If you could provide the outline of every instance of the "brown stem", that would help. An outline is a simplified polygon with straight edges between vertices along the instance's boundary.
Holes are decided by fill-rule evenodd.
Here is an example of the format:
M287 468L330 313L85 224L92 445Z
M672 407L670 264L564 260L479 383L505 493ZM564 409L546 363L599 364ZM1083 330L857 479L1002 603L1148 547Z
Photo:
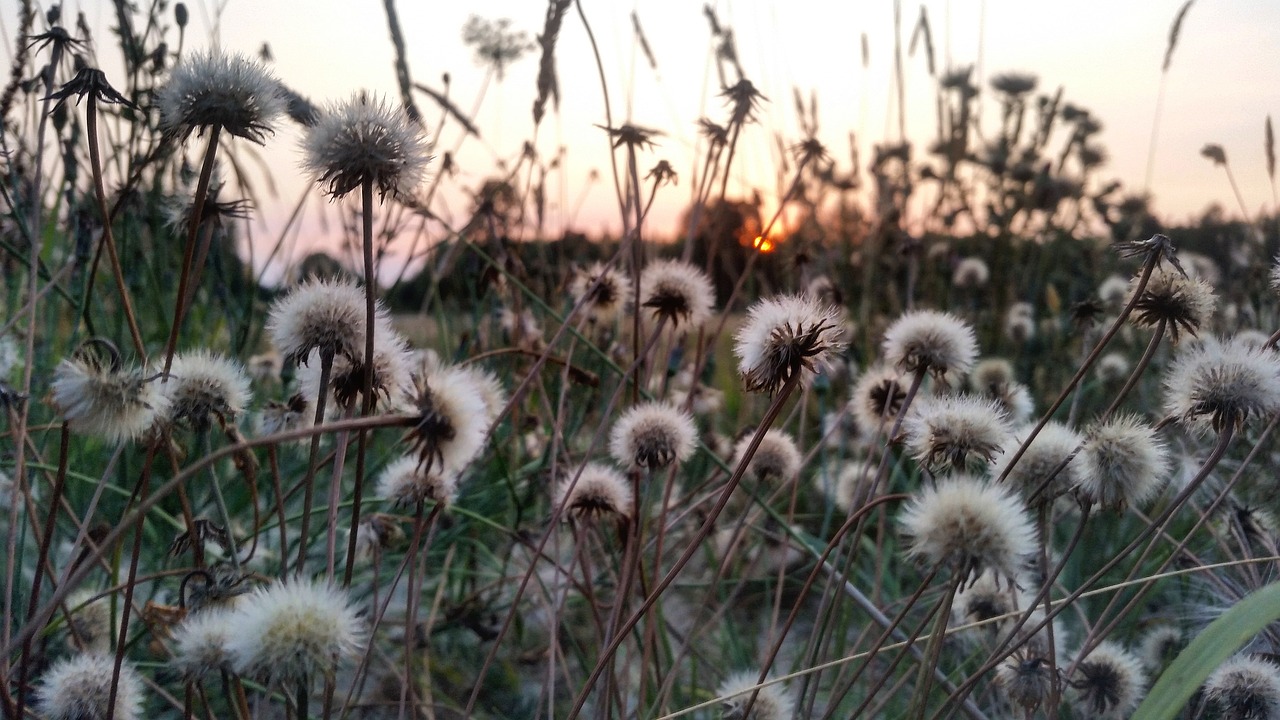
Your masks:
M182 322L186 311L186 299L197 241L197 232L201 219L215 161L221 127L217 124L210 126L209 139L192 204L192 213L188 220L188 230L181 272L175 302L173 323L166 344L163 371L166 379L170 371Z

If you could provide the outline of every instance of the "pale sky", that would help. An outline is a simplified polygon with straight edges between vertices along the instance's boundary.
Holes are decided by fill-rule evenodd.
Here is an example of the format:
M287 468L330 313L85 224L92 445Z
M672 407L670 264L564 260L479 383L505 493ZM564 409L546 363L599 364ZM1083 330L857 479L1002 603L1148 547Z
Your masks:
M1047 93L1062 85L1065 100L1089 109L1105 126L1099 139L1111 156L1100 177L1121 179L1130 191L1142 189L1169 27L1183 0L1042 2L1022 0L903 1L902 40L906 43L924 5L932 26L939 70L977 63L979 37L984 37L983 78L1006 71L1034 73ZM792 87L818 94L823 140L847 170L849 130L858 136L864 169L872 144L896 139L896 116L890 107L893 45L892 2L721 0L711 3L723 24L734 29L745 73L769 99L758 125L741 138L733 176L740 195L756 187L766 199L777 197L775 131L790 144L802 139L792 104ZM1157 212L1170 219L1190 218L1215 201L1235 216L1239 209L1223 171L1198 154L1205 142L1224 146L1251 214L1272 207L1263 149L1263 125L1268 114L1280 116L1280 6L1272 0L1196 1L1186 19L1168 77L1151 187ZM711 60L709 32L700 1L654 0L633 3L581 0L600 47L616 124L627 121L664 132L656 149L639 160L643 169L667 158L682 176L679 186L660 191L649 225L655 236L669 236L690 196L696 119L705 116L723 123L725 115ZM265 42L272 48L275 75L320 104L366 89L397 98L386 17L380 0L223 0L216 41L229 50L253 53ZM571 211L593 167L603 176L587 196L574 228L591 234L619 225L607 154L601 86L582 22L573 9L566 16L557 52L561 92L560 115L548 114L536 142L546 158L567 145L566 188L548 187L549 202ZM492 0L448 3L398 0L413 80L440 89L442 72L452 74L452 98L463 110L472 107L484 74L462 42L461 29L469 15L509 19L532 38L541 30L547 3L530 0ZM513 159L531 135L538 53L536 49L509 69L503 83L491 85L475 118L483 138L463 143L455 189L474 188L494 171L495 158ZM295 132L289 129L268 140L266 151L282 196L259 207L269 228L288 213L304 187ZM919 47L906 69L908 135L917 141L916 159L935 136L934 85ZM213 1L193 0L187 48L211 44ZM99 52L107 56L112 5L104 0L87 0L81 5L98 30ZM629 15L637 12L659 68L654 73L638 50ZM469 209L458 192L444 195L448 209L459 222ZM993 134L999 106L990 98L984 108L988 136ZM437 152L455 147L458 128L447 126ZM431 125L439 112L429 97L417 98ZM861 66L861 34L869 36L870 67ZM2 10L6 38L13 30L13 3ZM559 229L559 209L551 209L551 229ZM317 223L308 226L309 235L324 234Z

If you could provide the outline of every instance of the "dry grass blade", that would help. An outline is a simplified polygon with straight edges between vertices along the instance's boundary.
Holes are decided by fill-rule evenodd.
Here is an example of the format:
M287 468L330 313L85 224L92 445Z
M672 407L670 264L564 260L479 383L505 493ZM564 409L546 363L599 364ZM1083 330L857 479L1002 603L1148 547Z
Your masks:
M921 6L919 19L913 31L908 50L908 55L914 55L918 39L923 40L928 71L931 77L935 75L935 54L926 7Z
M1183 22L1194 0L1187 0L1179 10L1170 29L1168 44L1162 65L1162 73L1167 72L1170 66L1173 53L1176 47L1180 35Z
M439 104L446 113L462 125L466 132L478 138L480 134L479 130L467 116L451 102L447 96L422 84L415 83L413 87L426 94Z
M556 73L554 51L564 16L571 5L571 0L549 0L542 34L538 36L538 43L542 50L537 81L538 95L534 102L533 113L535 124L539 124L545 113L546 102L550 98L553 102L553 106L558 110L559 100L558 77Z
M1276 159L1275 150L1275 138L1271 118L1268 114L1265 124L1265 150L1267 165L1267 170L1269 178L1274 182L1275 176Z
M657 65L656 61L641 25L637 14L634 10L631 14L631 18L636 38L645 57L652 70L657 71Z
M398 85L406 113L413 121L421 122L421 114L413 100L411 90L412 83L405 54L405 45L393 0L384 0L384 5L391 37L395 52L395 67Z

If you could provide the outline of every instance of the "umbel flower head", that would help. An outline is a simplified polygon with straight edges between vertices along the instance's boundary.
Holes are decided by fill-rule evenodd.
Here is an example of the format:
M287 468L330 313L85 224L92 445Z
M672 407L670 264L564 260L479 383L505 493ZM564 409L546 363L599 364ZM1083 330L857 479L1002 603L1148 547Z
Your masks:
M844 347L838 309L824 304L808 295L787 295L759 301L749 310L746 321L736 334L735 352L739 358L739 370L749 391L762 391L772 395L793 378L804 380L825 368L832 355Z
M187 425L197 431L209 429L214 419L222 426L234 423L237 416L244 411L251 398L250 382L240 365L234 361L204 350L174 356L170 379L162 386L169 399L169 408L165 419L175 424Z
M1180 354L1164 379L1166 396L1165 410L1196 431L1221 431L1229 427L1236 429L1251 419L1268 417L1280 410L1280 356L1274 350L1256 347L1233 337L1225 342L1207 336L1198 346Z
M973 329L966 323L950 313L925 310L905 313L886 330L883 342L883 349L886 361L909 373L926 372L941 380L967 372L977 356L977 347Z
M667 402L649 402L632 407L615 423L610 436L610 453L616 461L625 466L648 470L658 469L687 460L693 452L697 435L692 416Z
M1215 307L1216 300L1212 287L1202 280L1189 277L1177 269L1158 265L1152 272L1146 285L1136 299L1132 316L1135 324L1142 327L1153 327L1164 322L1172 341L1177 343L1183 331L1195 336L1211 317ZM1136 276L1130 281L1129 298L1133 298L1134 293L1137 289L1140 276Z
M283 356L286 363L304 364L311 352L316 349L321 356L344 357L352 361L363 358L365 342L366 307L364 290L353 283L339 279L329 280L308 279L272 305L266 326L273 343ZM380 303L375 310L375 325L385 323L386 312Z
M1129 505L1139 505L1154 495L1160 488L1168 468L1166 449L1156 436L1154 429L1135 416L1121 415L1086 430L1084 444L1076 458L1078 475L1077 490L1084 500L1107 508L1122 509Z
M716 690L716 694L722 698L723 714L724 720L792 720L796 713L794 700L780 683L769 684L756 690L759 673L755 671L741 671L728 676ZM756 693L749 715L745 712L753 691Z
M388 465L384 470L378 482L378 495L391 500L399 505L413 506L421 502L430 501L438 505L449 506L457 496L458 477L455 471L445 468L437 467L433 469L412 456L404 456Z
M965 476L956 476L939 482L936 486L919 491L903 509L899 522L908 540L908 554L931 565L947 563L964 578L985 570L1014 578L1024 559L1035 551L1035 531L1024 504L1005 488Z
M555 496L556 505L564 505L564 512L568 518L576 520L592 520L608 516L622 518L631 516L632 494L625 479L621 474L609 466L598 463L588 463L580 472L575 483L572 474L557 485Z
M968 466L988 463L997 452L1008 443L1011 432L1003 412L995 402L971 395L951 395L928 399L913 407L904 424L907 445L918 462L936 473L950 469L966 470Z
M1280 717L1280 665L1254 656L1240 654L1226 661L1206 679L1203 689L1205 701L1219 713L1218 717L1234 720L1274 720Z
M262 144L265 134L272 131L271 124L284 110L286 104L278 82L260 63L240 53L226 54L217 49L191 53L174 67L168 83L157 92L156 103L160 109L162 127L185 138L192 132L216 126L229 133Z
M694 330L698 328L710 317L715 301L714 287L706 273L690 264L674 260L656 260L645 267L640 278L640 300L642 307L648 309L648 319L652 321L664 320L674 329Z
M304 142L305 165L333 198L341 198L367 181L377 188L380 194L408 195L421 183L430 160L429 143L420 126L401 109L362 93L325 110L315 125L308 129Z
M169 397L159 390L158 383L139 368L123 368L115 349L109 346L110 358L103 358L87 344L56 367L51 385L52 402L74 432L99 437L117 445L138 438L150 428L155 418L168 409Z
M615 320L632 294L633 287L629 278L614 268L598 262L587 268L576 271L569 285L569 292L575 303L581 302L589 320L594 323L607 324Z
M109 653L83 653L58 661L45 672L36 690L36 710L44 720L105 720L111 712L109 706L114 670L114 656ZM114 707L114 717L120 720L136 720L142 717L143 691L142 679L130 663L124 662L121 667Z
M307 680L319 673L331 677L341 660L354 656L361 648L365 640L364 624L344 592L331 586L298 578L260 587L236 605L232 621L237 630L226 643L232 668L238 674L284 684Z
M1072 690L1069 700L1077 716L1113 720L1128 718L1137 705L1145 690L1147 679L1138 659L1118 644L1110 641L1104 641L1077 664L1075 675L1066 681Z

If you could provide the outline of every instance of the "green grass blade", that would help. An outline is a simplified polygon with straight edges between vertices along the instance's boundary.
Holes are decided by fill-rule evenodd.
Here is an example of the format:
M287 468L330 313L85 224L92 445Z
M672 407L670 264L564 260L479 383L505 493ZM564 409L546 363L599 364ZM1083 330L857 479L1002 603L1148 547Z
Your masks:
M1280 618L1280 581L1269 585L1246 597L1215 620L1184 649L1159 678L1131 720L1167 720L1175 717L1184 707L1206 678L1226 660L1254 637L1262 628Z

